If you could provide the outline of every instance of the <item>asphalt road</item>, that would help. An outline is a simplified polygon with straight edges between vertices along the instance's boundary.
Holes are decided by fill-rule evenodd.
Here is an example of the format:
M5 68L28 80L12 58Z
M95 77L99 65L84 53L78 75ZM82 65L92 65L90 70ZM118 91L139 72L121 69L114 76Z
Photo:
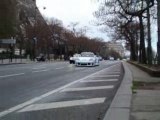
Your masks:
M71 65L67 62L41 63L24 64L14 65L4 65L0 66L0 120L101 120L108 108L117 90L123 77L123 69L120 61L101 61L100 66L94 67L76 67L73 65Z

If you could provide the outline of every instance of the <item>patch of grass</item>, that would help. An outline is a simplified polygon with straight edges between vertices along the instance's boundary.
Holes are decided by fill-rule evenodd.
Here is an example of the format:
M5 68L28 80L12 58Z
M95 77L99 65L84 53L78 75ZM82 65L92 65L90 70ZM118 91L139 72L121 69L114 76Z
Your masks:
M137 89L141 82L135 81L133 81L132 84L133 84L133 88Z
M133 85L131 88L133 94L134 94L138 93L135 91L136 89Z
M137 88L138 89L149 90L160 90L160 82L147 82L137 81L133 81L132 84L132 88L131 86L132 93L136 93Z
M133 94L138 93L136 91L139 87L140 86L142 85L142 82L137 81L133 81L132 84L132 85L131 89Z

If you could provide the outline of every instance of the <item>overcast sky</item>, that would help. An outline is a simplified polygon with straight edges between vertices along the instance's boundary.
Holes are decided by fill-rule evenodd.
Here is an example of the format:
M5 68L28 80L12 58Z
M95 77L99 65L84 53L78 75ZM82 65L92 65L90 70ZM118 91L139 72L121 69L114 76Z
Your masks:
M108 38L105 33L100 32L98 27L93 25L92 22L92 21L97 19L93 17L93 12L98 9L98 3L94 0L37 0L37 5L41 12L44 16L52 18L53 17L58 19L62 21L65 27L66 27L73 22L78 22L77 28L83 27L85 26L89 27L89 29L87 33L88 36L92 38L95 37L103 38L106 41L108 41ZM43 8L45 5L46 9L44 10Z
M43 15L50 18L54 17L62 21L65 27L66 27L69 25L73 22L79 22L79 25L76 27L78 28L86 26L90 27L89 28L87 35L92 38L95 37L103 38L105 41L109 41L110 40L106 33L104 33L100 32L98 27L91 24L92 22L93 21L97 19L95 17L94 19L93 12L96 11L98 8L98 2L97 4L96 0L37 0L37 5ZM153 26L152 27L152 41L153 49L156 50L157 36L157 29L155 25ZM44 10L43 8L45 5L46 9Z

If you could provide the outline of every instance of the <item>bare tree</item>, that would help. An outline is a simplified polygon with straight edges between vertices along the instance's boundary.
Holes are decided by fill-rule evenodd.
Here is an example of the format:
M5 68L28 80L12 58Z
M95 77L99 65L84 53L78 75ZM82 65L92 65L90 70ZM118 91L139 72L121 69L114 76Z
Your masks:
M15 37L16 31L17 31L16 28L16 20L17 20L16 16L17 18L16 13L16 8L17 2L12 0L1 0L0 7L0 22L1 20L0 25L0 38L8 38Z
M70 25L67 26L70 27L72 31L75 35L79 35L78 34L76 30L76 28L79 23L80 22L71 22Z
M100 16L99 18L103 21L105 21L101 24L109 24L107 25L111 27L117 26L117 27L122 25L119 24L123 24L126 23L130 21L131 23L134 19L134 21L137 21L137 16L139 20L140 36L140 47L139 51L140 55L139 54L139 59L141 63L146 63L147 58L146 60L145 42L144 27L144 23L143 19L144 15L148 9L154 6L154 0L144 1L146 0L139 0L135 1L131 0L112 0L104 1L102 5L99 10L98 14L96 12L96 16ZM149 35L148 38L148 54L151 55L150 50L151 52L151 40ZM148 27L148 34L151 34L149 33L150 28ZM146 16L149 18L148 21L150 18L150 16ZM108 18L105 16L109 16ZM112 15L113 17L110 16ZM150 24L147 25L149 26Z

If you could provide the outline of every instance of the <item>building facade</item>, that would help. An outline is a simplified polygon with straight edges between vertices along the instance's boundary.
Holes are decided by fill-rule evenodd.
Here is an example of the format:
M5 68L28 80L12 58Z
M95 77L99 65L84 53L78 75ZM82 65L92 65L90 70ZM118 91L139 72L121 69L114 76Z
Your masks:
M123 57L125 56L125 50L122 44L123 43L115 42L107 42L107 44L106 45L108 50L113 50L118 53L119 53L120 56Z

